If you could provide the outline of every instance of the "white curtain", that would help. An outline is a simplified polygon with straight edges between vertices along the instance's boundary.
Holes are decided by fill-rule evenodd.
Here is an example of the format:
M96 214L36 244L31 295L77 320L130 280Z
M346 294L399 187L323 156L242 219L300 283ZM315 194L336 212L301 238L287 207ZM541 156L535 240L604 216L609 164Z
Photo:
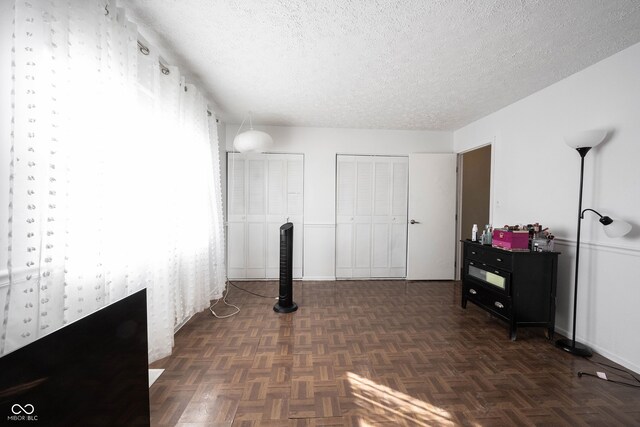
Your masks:
M159 53L152 47L140 52L136 27L126 19L125 12L106 0L16 0L14 12L13 87L10 164L1 166L10 170L9 267L9 285L0 288L0 356L142 288L147 288L148 310L149 359L153 361L171 354L174 328L209 305L209 299L221 296L224 285L223 234L220 179L217 164L217 138L210 139L206 100L194 85L186 84L176 67L160 65Z

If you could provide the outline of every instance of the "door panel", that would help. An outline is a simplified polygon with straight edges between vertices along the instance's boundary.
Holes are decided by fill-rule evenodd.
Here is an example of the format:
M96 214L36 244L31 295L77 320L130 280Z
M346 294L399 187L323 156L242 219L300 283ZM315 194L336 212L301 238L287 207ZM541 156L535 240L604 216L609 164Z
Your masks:
M376 161L373 166L375 166L374 173L375 184L374 189L374 208L373 213L376 217L381 215L388 216L391 212L391 191L390 184L391 186L390 177L391 179L390 170L391 166L389 162Z
M372 262L371 277L389 277L389 266L391 248L389 244L390 240L390 225L387 223L378 223L373 224L372 243Z
M390 267L396 270L400 269L402 272L402 276L406 276L406 260L407 248L406 244L407 240L407 236L406 217L403 217L402 219L396 222L392 223L391 227L390 262ZM395 275L393 276L397 277L399 276Z
M295 221L291 220L294 226L293 245L294 245L293 258L293 278L301 278L303 273L302 269L303 263L303 226L302 221Z
M265 215L265 185L266 181L265 172L265 161L252 159L248 161L249 171L247 215Z
M393 165L392 180L392 201L391 205L392 209L391 215L398 216L402 216L406 217L407 213L408 171L408 164L405 158L403 162L394 161L392 164Z
M337 215L349 217L355 215L355 200L356 166L355 161L348 158L338 160L337 174L338 172L337 183Z
M284 216L287 211L285 202L287 194L285 192L286 184L285 180L286 176L285 163L281 160L267 160L268 170L268 178L267 182L268 188L268 194L267 201L268 207L267 211L268 215L275 215Z
M248 256L247 259L247 268L256 269L265 268L265 224L261 222L259 223L247 223L247 229L248 235L251 236L247 249Z
M336 226L336 239L335 237L336 245L336 277L352 277L353 257L353 223L338 223Z
M303 212L303 159L287 160L287 213L290 215L302 216Z
M371 261L371 223L356 223L354 226L354 254L353 277L358 277L362 278L366 277L370 277Z
M245 240L246 236L245 231L245 222L230 222L227 229L227 238L229 249L229 270L243 269L246 267L245 260Z
M228 175L231 177L228 189L228 210L229 218L235 215L245 215L245 161L241 159L235 159L227 170L228 170Z
M336 230L336 277L343 278L356 277L360 278L377 277L404 277L406 273L406 241L407 193L407 158L384 156L354 156L338 155L337 161Z
M372 213L372 194L373 190L372 175L373 164L360 158L357 162L357 176L356 205L355 216L370 216Z
M267 183L266 174L266 162L262 159L251 158L247 160L248 168L247 231L247 259L246 278L266 278L266 229L265 224Z
M227 169L228 177L228 218L227 261L229 278L279 278L280 237L279 232L280 226L289 220L294 224L293 271L294 278L302 278L303 252L303 156L292 154L248 154L229 153Z
M417 224L409 224L408 245L407 278L411 280L452 280L454 276L455 242L456 158L455 154L426 154L420 153L410 155L409 174L409 220L415 220Z
M356 156L337 156L336 179L336 234L335 238L336 252L335 259L336 277L343 278L348 278L353 277L354 255L354 236L355 230L354 226L356 194Z
M279 266L280 244L280 233L279 229L282 224L278 222L268 222L266 232L267 239L266 268L265 276L268 278L273 277L279 277ZM294 233L296 231L294 227Z

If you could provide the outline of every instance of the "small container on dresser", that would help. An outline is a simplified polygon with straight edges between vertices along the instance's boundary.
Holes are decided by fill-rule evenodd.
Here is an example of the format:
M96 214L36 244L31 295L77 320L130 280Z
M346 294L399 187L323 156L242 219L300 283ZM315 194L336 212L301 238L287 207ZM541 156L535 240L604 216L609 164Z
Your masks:
M462 308L466 308L467 300L472 302L493 315L507 322L509 326L509 335L512 340L516 340L517 328L525 326L541 326L547 328L547 337L552 340L555 326L555 301L557 278L557 263L559 252L549 252L511 251L481 245L477 243L465 240L463 244L462 289Z
M492 246L508 250L513 250L524 251L528 250L529 240L529 235L528 231L511 231L500 229L494 229L493 236Z

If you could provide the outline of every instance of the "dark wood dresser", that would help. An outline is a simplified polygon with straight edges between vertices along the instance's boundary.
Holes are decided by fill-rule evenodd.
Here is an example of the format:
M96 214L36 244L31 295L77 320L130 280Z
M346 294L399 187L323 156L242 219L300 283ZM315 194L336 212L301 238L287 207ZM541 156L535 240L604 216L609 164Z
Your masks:
M462 287L462 308L466 308L467 301L471 301L493 315L508 322L510 339L515 341L518 326L541 326L547 328L547 338L552 339L554 334L558 252L527 252L508 251L465 240L463 244Z

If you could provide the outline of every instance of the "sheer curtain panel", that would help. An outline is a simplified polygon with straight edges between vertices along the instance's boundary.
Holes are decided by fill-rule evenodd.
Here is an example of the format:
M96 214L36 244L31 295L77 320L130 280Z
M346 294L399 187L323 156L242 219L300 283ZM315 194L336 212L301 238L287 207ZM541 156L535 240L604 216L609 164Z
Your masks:
M0 240L8 250L7 283L0 283L0 355L6 354L131 293L146 287L148 291L149 360L153 361L171 354L174 328L208 306L210 297L220 297L224 286L224 271L220 176L217 166L218 138L210 138L206 100L194 85L186 84L177 67L161 66L158 51L151 45L147 56L139 50L137 28L114 3L102 0L42 1L15 1L13 12L11 130L0 142L10 145L10 159L1 168L9 171L9 218Z

